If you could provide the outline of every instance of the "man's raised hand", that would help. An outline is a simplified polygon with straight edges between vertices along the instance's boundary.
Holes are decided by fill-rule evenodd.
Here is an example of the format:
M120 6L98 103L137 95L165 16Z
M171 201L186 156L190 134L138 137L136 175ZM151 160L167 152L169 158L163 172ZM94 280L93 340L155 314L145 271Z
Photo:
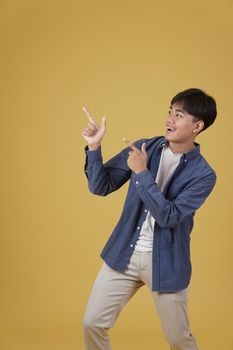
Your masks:
M82 134L88 145L89 150L96 150L100 145L106 131L106 117L102 117L101 127L99 127L89 111L88 111L86 107L82 107L82 109L88 118L89 122L86 128L83 129Z

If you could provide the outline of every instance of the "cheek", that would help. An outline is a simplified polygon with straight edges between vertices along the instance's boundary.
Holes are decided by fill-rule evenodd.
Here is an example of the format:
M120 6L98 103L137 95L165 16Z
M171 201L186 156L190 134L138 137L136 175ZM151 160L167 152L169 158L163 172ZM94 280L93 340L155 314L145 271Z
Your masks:
M183 123L181 127L182 131L186 132L187 133L192 133L193 127L194 126L188 123Z

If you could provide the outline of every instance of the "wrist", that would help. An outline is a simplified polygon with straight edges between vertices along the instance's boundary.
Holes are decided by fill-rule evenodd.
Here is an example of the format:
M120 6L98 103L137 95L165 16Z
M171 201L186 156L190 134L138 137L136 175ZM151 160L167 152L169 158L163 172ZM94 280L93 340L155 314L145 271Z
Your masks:
M138 174L146 170L148 168L146 167L144 168L138 169L134 171L136 175L137 174Z
M89 151L93 151L97 150L100 146L101 144L100 143L98 144L88 145L88 149Z

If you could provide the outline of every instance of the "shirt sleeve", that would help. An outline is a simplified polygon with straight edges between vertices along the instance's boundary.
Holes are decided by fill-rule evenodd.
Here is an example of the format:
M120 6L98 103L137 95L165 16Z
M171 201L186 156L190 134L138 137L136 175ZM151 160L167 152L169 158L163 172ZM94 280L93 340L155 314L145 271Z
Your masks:
M88 185L91 192L97 195L105 196L118 189L125 183L130 179L132 171L129 168L127 164L128 154L130 150L130 146L124 149L104 164L103 163L102 151L101 146L95 151L89 151L87 145L85 148L86 156L86 160L84 168L85 173L88 180ZM140 147L144 140L140 140L135 142L136 147Z
M158 187L148 169L147 169L137 174L133 173L132 178L139 195L155 220L161 227L166 227L170 228L175 226L194 213L204 202L214 187L216 180L216 176L214 172L210 172L206 175L194 181L184 188L184 190L173 200L167 199Z

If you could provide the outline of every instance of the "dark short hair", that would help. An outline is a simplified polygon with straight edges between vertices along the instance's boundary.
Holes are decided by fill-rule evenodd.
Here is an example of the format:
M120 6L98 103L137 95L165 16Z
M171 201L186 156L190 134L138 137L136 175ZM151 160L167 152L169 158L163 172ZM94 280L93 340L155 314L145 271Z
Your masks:
M216 104L214 98L208 95L203 91L197 88L191 88L183 91L174 96L171 101L171 105L178 103L182 105L182 107L186 112L194 117L196 121L200 120L204 122L204 128L200 131L203 131L209 127L214 122L217 115L217 111Z

